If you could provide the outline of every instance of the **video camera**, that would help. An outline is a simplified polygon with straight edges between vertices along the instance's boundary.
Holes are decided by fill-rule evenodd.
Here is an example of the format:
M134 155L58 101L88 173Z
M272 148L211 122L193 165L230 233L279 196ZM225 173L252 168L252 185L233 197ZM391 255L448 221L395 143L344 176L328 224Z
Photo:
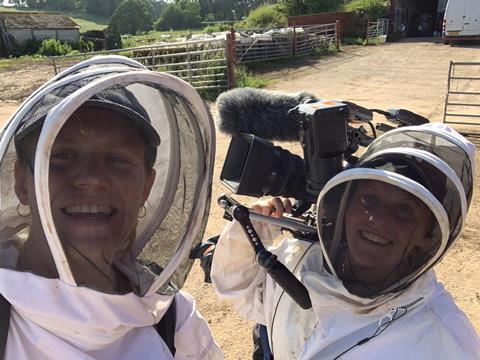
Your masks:
M349 102L309 100L289 110L288 116L298 123L299 132L298 137L303 150L303 158L253 134L240 133L233 135L220 176L222 183L235 194L259 197L267 195L274 196L292 197L304 204L301 209L305 210L314 204L319 193L328 180L347 167L356 165L357 159L353 154L362 146L368 146L377 135L377 130L384 132L396 128L380 122L375 128L372 123L374 111L380 113L399 126L424 124L429 120L407 110L399 109L391 110L387 112L375 109L370 110ZM369 136L367 129L360 123L368 123L373 133ZM302 211L293 214L301 215Z
M310 297L305 287L273 254L264 247L250 220L261 221L275 225L292 232L296 237L312 241L318 241L315 209L311 208L325 184L334 176L349 166L354 166L359 159L354 155L360 146L367 147L377 136L377 131L384 132L406 125L419 125L430 122L426 118L404 109L388 110L368 109L346 101L322 101L313 97L297 96L278 95L252 89L227 92L218 102L220 111L220 129L233 135L219 179L229 190L236 194L256 197L267 196L293 197L297 200L291 217L275 218L254 213L229 196L223 195L218 199L219 204L225 211L224 217L229 220L237 220L241 225L255 252L257 261L284 290L304 309L311 307ZM257 135L264 134L271 139L298 139L303 150L303 158L288 151ZM373 112L383 115L394 124L378 123L373 125ZM203 264L211 264L212 251L208 255L208 261L201 263L208 278L209 270ZM371 133L365 128L362 124L368 124ZM195 258L206 258L204 254ZM297 102L293 107L287 106Z

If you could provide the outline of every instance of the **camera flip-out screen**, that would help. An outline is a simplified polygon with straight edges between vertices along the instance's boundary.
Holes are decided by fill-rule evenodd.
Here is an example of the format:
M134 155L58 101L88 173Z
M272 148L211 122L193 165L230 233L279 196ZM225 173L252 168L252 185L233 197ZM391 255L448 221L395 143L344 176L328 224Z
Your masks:
M258 180L270 177L270 169L269 164L271 164L273 158L274 146L269 142L250 134L239 134L232 137L221 174L220 179L225 186L234 193L251 196L262 196L264 192L263 182Z
M241 133L232 137L220 177L221 181L228 189L237 194L258 197L266 195L291 197L301 199L308 195L305 190L305 166L302 158L283 149L266 140L250 134Z

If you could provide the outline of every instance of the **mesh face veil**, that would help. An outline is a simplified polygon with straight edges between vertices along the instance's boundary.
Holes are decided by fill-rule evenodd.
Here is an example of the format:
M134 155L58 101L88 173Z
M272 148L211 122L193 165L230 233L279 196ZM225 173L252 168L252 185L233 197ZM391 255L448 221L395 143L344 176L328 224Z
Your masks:
M466 216L468 204L466 192L471 194L471 189L465 189L466 182L461 180L454 169L467 168L472 170L467 153L452 146L451 150L463 155L461 164L449 164L433 152L420 150L418 146L381 148L374 142L375 149L368 148L355 168L344 171L330 180L320 194L317 204L318 217L323 218L318 228L322 248L329 271L340 279L349 292L360 297L373 298L405 288L439 261L458 238ZM407 127L403 129L407 134L412 131Z
M191 248L201 240L205 227L209 204L214 155L214 126L208 109L196 91L184 81L169 75L150 72L128 59L117 57L111 61L104 57L88 61L62 73L35 92L12 117L3 131L0 146L0 267L29 272L48 278L59 278L68 284L88 287L102 292L120 294L132 292L142 296L154 293L172 294L182 287L191 265L188 255Z

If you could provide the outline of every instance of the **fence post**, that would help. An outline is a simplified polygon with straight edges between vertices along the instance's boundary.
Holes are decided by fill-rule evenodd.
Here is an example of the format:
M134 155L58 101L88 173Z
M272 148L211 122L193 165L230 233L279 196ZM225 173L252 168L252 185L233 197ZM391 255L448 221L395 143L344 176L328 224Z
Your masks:
M188 41L186 45L187 55L187 71L188 81L192 86L192 77L191 60L191 56L190 51L189 44Z
M336 34L336 40L335 38L336 44L336 50L338 51L340 50L341 32L341 24L339 20L336 20L335 26Z
M236 87L235 71L236 63L236 46L235 31L233 26L229 34L227 32L226 51L227 70L228 82L228 87L231 89Z
M55 75L57 75L57 69L55 57L51 57L52 61L53 64L52 64L54 68Z
M292 56L295 57L296 55L296 27L294 24L293 28L293 32L292 45Z
M366 44L370 43L369 42L370 34L370 21L371 20L367 19L367 23L366 38Z
M151 67L152 65L151 70L154 71L155 71L156 64L156 60L153 48L150 53L151 55Z

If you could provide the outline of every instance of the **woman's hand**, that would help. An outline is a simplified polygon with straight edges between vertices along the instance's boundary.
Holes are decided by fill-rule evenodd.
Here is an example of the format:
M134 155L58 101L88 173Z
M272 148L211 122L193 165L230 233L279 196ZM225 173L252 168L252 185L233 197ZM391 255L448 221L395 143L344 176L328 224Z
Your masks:
M271 217L281 218L284 213L291 213L292 209L292 204L288 198L282 199L278 197L274 197L267 200L260 200L252 204L252 210L257 213L267 216L273 216Z

